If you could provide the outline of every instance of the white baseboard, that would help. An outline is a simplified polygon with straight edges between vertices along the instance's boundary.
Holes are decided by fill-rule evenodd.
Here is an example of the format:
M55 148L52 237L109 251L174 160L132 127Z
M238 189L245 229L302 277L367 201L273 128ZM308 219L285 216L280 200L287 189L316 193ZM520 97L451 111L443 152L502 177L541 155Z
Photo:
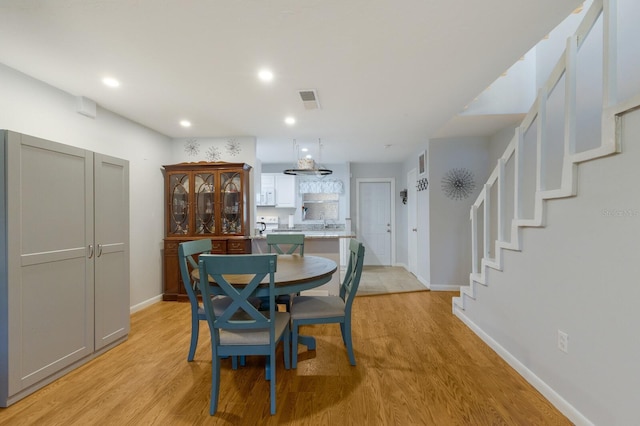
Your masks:
M143 309L156 303L162 301L162 295L158 295L140 303L130 307L130 314L132 314Z
M430 284L429 287L431 291L460 291L461 285L441 284Z
M541 379L530 370L515 357L472 321L466 315L462 310L454 308L454 314L462 321L503 359L523 377L528 382L534 387L573 423L580 426L593 426L594 424L590 421Z

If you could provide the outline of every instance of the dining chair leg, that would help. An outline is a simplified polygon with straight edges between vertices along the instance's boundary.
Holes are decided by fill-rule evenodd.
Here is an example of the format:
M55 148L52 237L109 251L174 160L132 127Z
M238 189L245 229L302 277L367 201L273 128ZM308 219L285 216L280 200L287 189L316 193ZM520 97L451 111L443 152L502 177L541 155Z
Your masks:
M188 362L193 361L195 353L197 347L199 332L199 324L200 320L197 315L192 315L191 341L188 356Z
M340 325L340 326L343 343L344 343L346 347L347 343L347 342L345 330L345 324L346 323L342 322L338 324Z
M273 416L276 412L276 377L275 373L276 369L275 360L276 362L275 356L275 352L269 357L270 373L270 393L271 413Z
M214 415L217 410L218 400L219 396L220 382L220 358L216 356L212 360L212 382L211 386L210 407L210 415Z
M356 364L353 348L351 332L351 325L350 320L346 322L341 324L341 329L343 329L343 339L345 343L347 349L350 362L352 366L355 366Z
M269 381L271 377L271 367L270 358L272 358L268 355L266 356L265 367L265 380Z
M297 366L298 344L298 324L293 320L291 327L291 368L295 369Z
M291 349L290 340L290 330L288 324L287 327L284 332L283 337L284 335L284 361L285 369L290 369L290 353Z

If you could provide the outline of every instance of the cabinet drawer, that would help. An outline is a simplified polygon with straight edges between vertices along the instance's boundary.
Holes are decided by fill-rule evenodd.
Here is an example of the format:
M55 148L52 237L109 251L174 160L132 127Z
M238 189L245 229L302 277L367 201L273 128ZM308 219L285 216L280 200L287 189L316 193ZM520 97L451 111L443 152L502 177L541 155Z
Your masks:
M232 254L247 254L251 253L250 240L240 239L235 240L227 240L227 253Z
M225 240L212 240L212 248L211 253L218 254L225 254L227 251L227 241Z
M165 252L170 253L177 253L179 244L179 242L175 241L165 241Z

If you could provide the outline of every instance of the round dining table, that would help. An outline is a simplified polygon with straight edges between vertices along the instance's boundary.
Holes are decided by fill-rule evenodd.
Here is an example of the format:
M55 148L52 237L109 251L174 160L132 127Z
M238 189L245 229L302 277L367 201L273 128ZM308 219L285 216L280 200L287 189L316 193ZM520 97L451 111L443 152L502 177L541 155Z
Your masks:
M320 286L330 281L337 268L336 262L330 259L319 256L292 254L290 255L277 255L276 271L274 275L275 296L293 294ZM240 287L249 283L253 275L248 273L247 275L240 275L224 276L232 285ZM254 295L258 297L269 295L268 283L269 277L268 275L258 287ZM299 342L312 350L316 348L315 339L311 336L299 335ZM194 269L191 274L193 279L199 282L200 278L199 269ZM222 290L212 284L211 289L213 294L223 294ZM216 284L210 275L209 283Z
M336 262L330 259L319 256L292 254L290 255L277 255L276 271L274 275L275 289L275 296L281 295L292 294L311 289L325 284L331 280L332 276L337 270L337 266ZM232 285L240 287L247 284L253 276L251 273L246 275L241 275L225 276ZM268 282L269 278L267 275L254 294L256 297L268 296ZM199 269L194 269L191 274L193 279L199 282L200 278ZM211 290L215 294L222 294L220 290L214 285ZM209 277L209 282L214 283L213 279Z

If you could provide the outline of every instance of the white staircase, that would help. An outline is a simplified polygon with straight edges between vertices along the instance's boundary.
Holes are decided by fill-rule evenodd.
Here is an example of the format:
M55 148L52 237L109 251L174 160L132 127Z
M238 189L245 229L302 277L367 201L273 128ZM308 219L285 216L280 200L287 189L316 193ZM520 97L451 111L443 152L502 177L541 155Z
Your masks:
M503 267L503 250L522 250L521 231L522 227L544 227L546 200L576 196L578 192L577 183L577 164L621 152L618 138L620 115L640 105L640 98L634 98L622 104L617 103L616 65L617 61L616 0L594 0L574 35L568 38L565 50L545 85L539 91L536 101L514 135L471 209L470 216L472 227L472 269L469 286L461 289L460 296L453 299L452 306L454 314L462 312L470 299L476 299L477 284L487 285L487 267L500 271ZM589 98L580 91L586 87L593 93L594 81L583 82L584 74L579 66L593 67L594 50L601 67L596 74L602 91L601 102L586 102ZM589 135L585 135L585 129L595 128L595 144L588 141ZM601 117L600 124L588 119L594 115Z

